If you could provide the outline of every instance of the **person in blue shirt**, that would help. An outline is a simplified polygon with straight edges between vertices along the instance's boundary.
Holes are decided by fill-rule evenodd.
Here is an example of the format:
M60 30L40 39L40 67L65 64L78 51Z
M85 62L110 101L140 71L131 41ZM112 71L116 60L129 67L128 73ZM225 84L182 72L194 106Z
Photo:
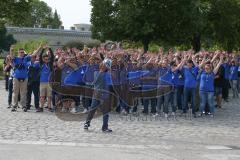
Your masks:
M197 62L196 63L196 58L197 54L196 53L193 57L191 54L185 54L183 59L181 63L174 69L176 70L181 69L184 75L184 101L183 110L183 114L186 114L188 107L189 98L191 98L191 105L192 113L196 119L196 98L197 80L198 70L199 70ZM187 64L184 66L185 62Z
M31 61L29 62L28 73L28 79L27 96L27 105L26 105L28 110L30 110L31 106L31 102L32 92L34 96L34 104L36 109L40 108L39 107L39 98L40 80L40 66L38 62L39 61L36 61L37 56L35 55L31 57Z
M179 110L182 110L183 106L183 102L184 96L183 98L184 93L183 95L184 87L184 73L182 71L178 70L176 72L175 70L176 86L177 94L177 98L176 100L177 106ZM181 59L178 57L177 56L176 65L179 65L181 63Z
M19 49L18 52L18 56L16 57L14 57L13 52L13 47L11 47L10 50L10 56L12 60L13 68L14 72L13 73L13 107L11 111L13 112L17 111L18 101L19 95L21 96L20 103L24 112L28 111L27 110L26 104L27 96L27 91L28 73L28 67L29 63L27 63L31 60L31 56L25 54L25 53L24 49Z
M143 76L139 79L141 79L142 91L143 92L151 90L156 89L158 85L158 74L154 67L153 63L148 63L142 67L145 67L143 68L144 70L147 74L146 75L143 71ZM144 108L143 112L144 114L148 114L149 111L148 107L151 102L151 114L156 114L157 98L153 97L151 98L147 98L143 97L143 102Z
M53 70L54 56L53 51L47 46L45 46L42 50L40 56L40 62L39 60L41 70L40 73L40 106L37 110L37 112L43 112L43 108L46 101L47 99L47 106L49 111L52 112L53 112L52 105L51 96L52 98L52 91L49 85L50 76ZM45 50L47 50L46 54L45 51Z
M199 76L200 86L200 115L198 116L203 116L201 115L205 114L205 108L207 103L210 111L210 116L213 117L214 117L214 82L215 76L223 62L223 56L221 56L220 59L219 63L217 65L213 70L213 68L210 62L208 62L206 63L204 59L203 63L205 63L203 70L201 71Z
M64 86L76 86L80 85L81 81L81 71L78 67L77 61L75 56L68 56L65 58L61 57L58 62L58 66L61 70L62 71L61 78L61 85ZM80 98L79 96L63 95L58 95L59 99L60 100L61 100L63 105L62 110L62 112L66 112L67 111L71 108L70 112L72 113L76 113L79 112Z
M170 66L167 71L164 75L160 75L160 85L165 86L171 87L171 91L170 92L163 95L163 97L162 97L164 102L163 109L164 114L165 118L168 118L169 110L169 106L171 106L172 110L172 114L175 118L176 106L176 97L177 93L176 86L176 76L177 76L175 68L177 67L176 63L172 61L171 63L170 61Z
M229 71L230 71L229 76L230 85L233 93L233 98L237 98L239 97L238 93L238 89L237 85L238 81L238 68L239 66L237 65L235 60L232 60L231 63Z
M106 133L112 132L112 131L108 126L109 115L108 111L111 111L107 108L109 108L109 106L105 106L100 107L102 105L101 103L101 99L103 101L102 103L105 105L111 105L109 104L104 103L109 97L109 90L108 85L106 79L106 73L111 67L111 60L107 60L106 58L100 65L100 70L96 75L94 83L94 92L93 94L91 106L87 116L86 121L84 125L84 129L87 130L90 126L90 124L98 107L100 108L103 114L103 120L102 131Z
M230 101L228 100L229 96L229 90L230 86L229 81L229 76L230 70L229 72L230 67L228 58L225 58L225 61L222 65L224 69L224 81L222 89L222 97L226 102Z

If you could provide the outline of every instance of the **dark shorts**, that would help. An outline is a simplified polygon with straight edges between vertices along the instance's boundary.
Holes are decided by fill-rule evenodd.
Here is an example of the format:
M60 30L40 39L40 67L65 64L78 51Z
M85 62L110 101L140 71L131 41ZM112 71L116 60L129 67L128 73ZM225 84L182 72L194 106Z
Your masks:
M215 95L217 96L221 96L222 94L222 87L215 87Z

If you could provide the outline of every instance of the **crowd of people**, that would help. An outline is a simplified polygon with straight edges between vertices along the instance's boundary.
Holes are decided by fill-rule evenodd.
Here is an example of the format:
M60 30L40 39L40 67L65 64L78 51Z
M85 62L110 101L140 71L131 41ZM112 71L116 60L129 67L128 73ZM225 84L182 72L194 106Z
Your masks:
M18 50L17 56L13 54L14 46L12 46L4 62L4 68L6 84L6 89L8 92L8 107L14 113L21 106L25 113L32 107L31 103L32 95L34 96L34 105L37 112L43 112L45 108L53 113L59 100L69 99L63 102L62 112L69 112L76 113L80 112L81 105L84 108L83 113L88 113L87 120L83 128L88 129L99 102L96 97L99 90L105 90L111 92L118 92L118 102L115 107L115 112L127 114L135 114L140 110L139 103L143 104L143 108L142 113L156 115L163 113L166 118L170 115L175 116L178 109L185 115L190 108L194 117L208 115L214 118L215 108L222 108L222 99L229 102L229 90L231 89L233 94L233 98L238 98L240 90L240 66L239 68L240 57L240 53L230 53L223 51L201 51L195 54L193 50L185 51L174 51L172 48L165 53L161 47L158 53L144 52L140 49L124 49L114 44L109 47L105 44L95 48L90 48L84 47L83 51L76 48L69 48L65 49L59 48L54 51L47 45L41 45L32 53L27 54L23 48ZM51 74L57 70L61 70L61 85L66 86L85 86L95 89L92 97L82 95L76 96L60 94L51 89L49 84ZM130 86L130 88L143 91L148 91L160 86L171 86L169 91L155 97L139 97L132 106L126 100L126 86ZM103 115L103 125L102 130L108 132L112 132L108 127L108 112ZM101 95L101 99L105 100L106 96Z

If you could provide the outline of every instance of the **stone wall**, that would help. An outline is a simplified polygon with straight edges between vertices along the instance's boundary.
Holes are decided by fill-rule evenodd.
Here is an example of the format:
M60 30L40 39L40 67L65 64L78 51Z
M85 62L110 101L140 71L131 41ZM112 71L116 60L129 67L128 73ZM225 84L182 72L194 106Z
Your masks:
M27 28L11 27L7 27L7 31L8 33L13 35L15 39L19 42L29 41L30 40L34 40L43 39L49 42L49 45L55 48L60 47L66 44L67 42L71 41L75 41L90 42L94 40L91 37L91 32L87 31L69 30L54 29L40 28Z

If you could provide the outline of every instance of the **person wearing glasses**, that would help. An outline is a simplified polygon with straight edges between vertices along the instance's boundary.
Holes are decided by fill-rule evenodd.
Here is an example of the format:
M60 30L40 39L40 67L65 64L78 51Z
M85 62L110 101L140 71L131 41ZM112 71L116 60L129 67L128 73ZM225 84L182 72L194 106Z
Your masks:
M20 101L20 103L24 112L28 111L27 110L26 103L27 95L27 91L28 73L28 63L31 59L31 56L29 55L26 56L24 49L22 49L22 48L18 50L18 56L14 56L13 50L13 46L11 46L10 51L10 57L12 61L14 73L13 71L13 107L11 111L13 112L17 111L18 103L18 99L19 95L21 96Z
M206 58L204 58L202 65L198 67L203 70L199 73L200 87L200 112L199 116L201 117L204 113L205 115L205 111L204 111L207 103L210 111L210 115L213 119L214 115L214 80L217 73L219 69L223 62L223 55L221 55L218 63L213 69L213 67L210 61L206 62Z
M52 92L49 83L49 79L51 74L53 70L54 56L52 49L47 46L45 46L42 50L41 54L40 55L40 76L40 106L37 110L37 112L43 112L43 108L46 101L47 99L47 107L50 112L53 112L52 106L52 102L51 100L52 96ZM47 52L44 51L47 50Z

